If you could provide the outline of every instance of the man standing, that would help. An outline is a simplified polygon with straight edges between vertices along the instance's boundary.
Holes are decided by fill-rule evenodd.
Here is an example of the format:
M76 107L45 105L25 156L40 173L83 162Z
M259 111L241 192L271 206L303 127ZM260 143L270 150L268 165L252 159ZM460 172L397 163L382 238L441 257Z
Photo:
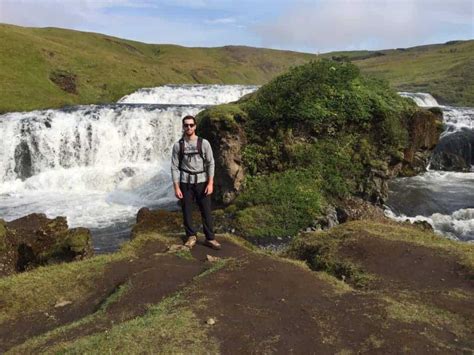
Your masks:
M215 239L213 231L213 223L211 213L211 202L210 196L213 192L214 174L214 160L212 150L209 142L205 139L200 138L196 134L196 121L194 116L185 116L182 121L184 134L182 138L174 144L172 153L171 166L171 170L175 195L181 202L184 223L187 240L185 246L191 249L197 243L197 237L196 232L192 225L192 207L193 199L195 199L200 209L204 233L206 238L203 244L217 250L222 247Z

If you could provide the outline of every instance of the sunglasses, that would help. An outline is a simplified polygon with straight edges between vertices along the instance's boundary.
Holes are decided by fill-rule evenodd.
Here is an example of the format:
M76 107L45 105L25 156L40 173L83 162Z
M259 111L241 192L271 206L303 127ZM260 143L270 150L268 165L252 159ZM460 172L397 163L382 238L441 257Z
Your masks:
M195 124L183 124L183 127L186 128L190 127L191 128L195 126Z

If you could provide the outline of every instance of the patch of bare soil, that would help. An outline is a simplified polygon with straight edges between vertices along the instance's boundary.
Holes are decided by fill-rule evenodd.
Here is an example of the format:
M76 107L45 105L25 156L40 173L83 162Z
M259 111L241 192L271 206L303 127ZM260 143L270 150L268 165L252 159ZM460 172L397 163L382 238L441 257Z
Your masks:
M423 302L428 302L439 307L455 313L470 321L474 320L474 298L457 299L452 297L448 297L449 292L454 290L468 294L474 294L474 277L453 255L448 255L443 251L400 241L394 241L366 236L361 237L344 244L337 253L343 258L352 261L361 266L363 270L378 277L370 288L384 291L388 293L395 293L406 292L419 295Z
M44 333L58 327L78 320L99 310L108 297L118 290L120 286L130 284L129 289L118 301L106 309L106 316L102 321L76 328L70 333L62 336L63 340L74 338L93 333L99 330L109 328L113 322L126 320L143 314L146 310L148 304L157 303L167 296L177 291L192 280L192 278L204 271L206 266L198 261L184 259L172 254L163 255L167 248L162 242L149 242L144 246L142 254L138 258L116 262L107 267L103 275L98 279L95 291L86 299L79 303L57 308L53 307L45 313L39 313L32 315L26 319L21 319L4 324L0 327L0 353L30 338Z
M328 278L290 262L271 256L252 252L221 237L222 250L215 251L198 243L192 250L193 260L185 259L172 254L162 254L166 248L165 244L152 242L145 246L139 258L115 263L108 268L98 285L96 294L83 303L55 311L56 321L48 323L42 314L27 321L13 323L1 330L1 343L6 349L33 336L93 313L120 285L129 284L129 289L105 310L106 315L101 321L76 328L51 340L50 344L74 339L106 329L117 323L144 314L148 304L154 304L195 281L186 297L208 333L220 343L220 351L225 354L269 353L302 354L333 354L338 352L375 353L459 353L473 347L468 339L457 339L455 334L442 327L426 323L401 321L391 317L387 310L387 303L380 296L385 294L371 290L354 290L345 285L328 282ZM412 290L425 289L439 290L464 289L471 286L456 261L424 249L395 243L379 244L375 241L364 241L364 247L348 244L341 251L347 258L364 264L368 271L382 277L379 287L389 293L401 285ZM203 278L193 278L209 266L208 255L223 258L233 258L225 267ZM211 317L216 322L208 322Z
M313 273L295 265L266 256L254 254L248 254L241 257L234 266L220 271L201 281L189 299L205 300L205 306L195 305L195 311L199 316L204 326L210 327L209 333L221 342L221 353L228 354L261 353L330 354L345 350L354 352L383 353L398 353L402 352L423 353L431 352L440 353L456 352L464 347L456 348L456 337L445 329L439 329L434 326L415 322L409 323L398 321L388 316L385 303L375 294L362 291L352 291L342 294ZM207 325L206 320L210 318L216 319L215 325ZM442 344L451 344L448 349Z

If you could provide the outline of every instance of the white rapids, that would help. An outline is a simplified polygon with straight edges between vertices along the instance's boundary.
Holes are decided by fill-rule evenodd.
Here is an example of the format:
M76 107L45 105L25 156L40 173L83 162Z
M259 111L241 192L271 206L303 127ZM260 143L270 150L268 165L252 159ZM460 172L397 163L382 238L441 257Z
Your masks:
M83 226L93 230L95 248L100 251L114 250L129 235L117 233L130 227L139 208L144 206L153 207L176 208L176 201L171 187L170 158L172 145L181 135L181 118L186 115L195 115L210 105L237 99L245 93L254 91L257 87L222 86L222 98L215 87L185 85L181 87L174 86L152 89L163 94L152 104L124 104L78 106L64 109L6 113L0 116L0 217L8 221L33 213L44 213L49 217L66 216L70 227ZM176 99L176 92L179 88L180 100ZM197 95L200 100L192 100Z
M452 239L474 242L474 172L455 172L437 171L428 169L425 173L414 177L393 179L390 183L390 191L387 203L386 216L397 220L424 221L430 223L435 231ZM408 93L404 92L399 95L413 99L419 106L426 107L439 106L442 110L445 129L440 138L442 138L456 132L467 130L474 130L474 108L464 107L456 107L439 105L431 95L424 93Z
M118 101L120 103L138 103L142 104L147 103L154 104L158 103L177 104L187 104L216 105L236 101L245 95L257 90L259 86L245 85L166 85L166 86L151 88L143 88L129 95L125 96Z

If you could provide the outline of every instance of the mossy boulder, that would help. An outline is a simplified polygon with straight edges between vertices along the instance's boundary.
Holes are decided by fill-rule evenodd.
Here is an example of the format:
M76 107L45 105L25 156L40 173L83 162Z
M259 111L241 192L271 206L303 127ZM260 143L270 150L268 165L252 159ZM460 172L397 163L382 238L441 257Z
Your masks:
M245 133L243 129L246 118L246 113L237 105L231 104L227 104L208 109L198 116L198 134L203 136L212 144L215 161L215 166L217 173L215 177L215 192L213 196L216 203L225 205L230 203L235 197L237 192L240 190L244 177L244 169L242 155L242 149L247 142Z
M0 275L5 275L17 272L27 271L38 266L63 262L85 259L93 254L90 231L84 228L77 228L69 229L67 222L65 217L58 217L54 219L49 219L43 214L32 214L10 222L1 221L0 226Z
M350 63L319 60L297 67L271 81L252 94L235 103L214 107L198 114L198 132L211 142L216 158L216 185L214 200L225 205L236 204L236 210L230 213L235 223L235 229L244 236L276 237L294 235L300 230L313 225L314 221L326 217L327 206L342 206L347 199L356 197L381 206L388 196L388 179L398 175L419 172L425 169L431 151L439 138L440 113L418 108L411 100L401 97L385 82L361 75L358 69Z

